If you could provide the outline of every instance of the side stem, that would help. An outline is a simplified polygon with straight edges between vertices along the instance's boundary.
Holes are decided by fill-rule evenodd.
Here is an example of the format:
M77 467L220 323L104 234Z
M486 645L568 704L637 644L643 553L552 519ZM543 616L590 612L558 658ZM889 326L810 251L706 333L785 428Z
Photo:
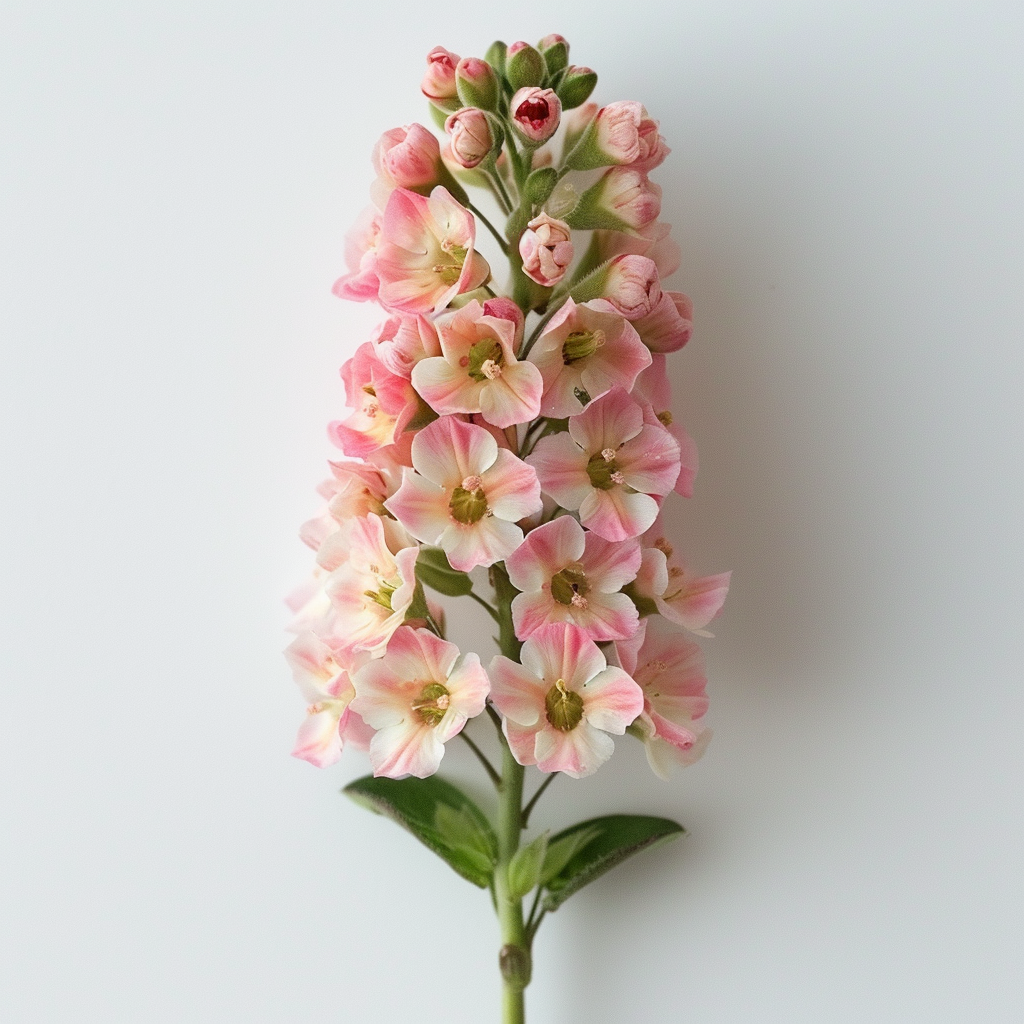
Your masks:
M502 1007L502 1024L525 1024L525 1005L524 990L530 979L531 969L531 957L524 922L521 898L512 898L508 891L507 880L508 867L520 844L524 769L516 761L507 743L503 741L502 786L500 791L497 827L499 858L495 873L495 893L502 945L499 955L499 964L503 981Z

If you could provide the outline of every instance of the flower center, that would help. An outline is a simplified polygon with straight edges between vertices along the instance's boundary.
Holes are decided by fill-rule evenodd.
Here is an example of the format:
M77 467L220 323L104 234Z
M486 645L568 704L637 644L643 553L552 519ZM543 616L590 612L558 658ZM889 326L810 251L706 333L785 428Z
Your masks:
M565 732L573 730L580 722L583 716L583 702L581 697L575 692L566 688L565 680L559 678L545 696L546 715L549 723L556 729Z
M623 479L616 462L614 450L607 448L602 451L591 456L587 465L587 472L592 485L597 489L608 490L616 485L622 483Z
M378 582L379 590L376 591L368 589L364 592L364 596L389 611L393 611L391 598L397 588L379 578Z
M450 514L455 521L464 525L471 525L480 521L489 511L480 476L472 475L464 479L461 485L454 488L452 494L449 505Z
M504 357L500 344L493 339L484 339L473 344L469 352L466 370L469 377L475 381L493 380L501 375Z
M515 113L516 120L529 121L534 128L540 128L549 117L549 104L543 99L527 100L520 104Z
M466 247L448 243L442 243L442 250L451 257L450 261L436 264L433 268L434 273L439 275L443 284L451 286L459 281L468 251Z
M574 563L565 567L551 579L551 596L562 605L586 608L586 595L590 588L582 564Z
M593 331L575 331L569 334L562 346L563 365L570 365L576 362L589 357L606 343L606 334L601 330Z
M450 693L444 685L438 682L430 682L423 687L419 699L412 702L412 709L418 714L422 721L431 726L435 726L440 723L451 703Z

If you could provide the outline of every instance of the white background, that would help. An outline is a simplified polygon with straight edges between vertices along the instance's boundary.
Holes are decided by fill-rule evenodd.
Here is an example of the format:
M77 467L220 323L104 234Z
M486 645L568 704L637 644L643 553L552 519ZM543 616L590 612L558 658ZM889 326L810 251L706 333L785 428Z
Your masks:
M287 757L303 708L282 659L285 594L312 564L295 535L331 453L323 428L343 407L337 368L377 318L330 297L345 230L365 203L371 145L385 128L427 117L417 84L432 45L480 56L491 40L568 35L574 61L599 70L598 100L640 98L659 120L674 152L657 174L685 261L674 283L695 298L697 335L675 362L679 414L701 446L697 496L672 512L675 535L701 570L735 569L733 593L707 649L715 739L705 760L667 786L651 776L635 743L587 782L557 781L535 819L543 827L620 809L677 816L692 834L609 874L544 923L529 1000L532 1024L656 1022L1014 1022L1022 1020L1021 739L1022 19L1016 3L592 3L584 16L562 0L502 14L424 3L192 3L5 4L0 19L0 491L2 847L0 851L0 1017L6 1021L497 1021L496 929L487 900L402 832L337 795L365 766L354 752L326 772ZM467 751L454 744L444 766L473 777ZM471 618L462 638L487 632Z

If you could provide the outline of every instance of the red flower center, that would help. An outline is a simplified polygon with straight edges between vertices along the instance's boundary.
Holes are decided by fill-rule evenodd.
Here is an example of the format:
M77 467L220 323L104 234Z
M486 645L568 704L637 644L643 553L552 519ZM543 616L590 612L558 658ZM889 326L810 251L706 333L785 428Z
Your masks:
M543 99L530 99L520 104L516 111L516 119L522 121L528 120L535 128L541 125L549 118L549 103Z

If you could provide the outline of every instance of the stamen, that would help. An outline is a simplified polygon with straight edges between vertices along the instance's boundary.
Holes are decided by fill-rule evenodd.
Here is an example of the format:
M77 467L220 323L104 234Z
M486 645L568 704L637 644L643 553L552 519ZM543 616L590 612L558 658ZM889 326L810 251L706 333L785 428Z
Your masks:
M494 380L501 376L502 370L500 365L491 359L483 361L480 372L490 380Z
M472 492L482 487L482 483L481 478L477 475L470 475L463 480L461 485L464 490Z
M606 448L601 451L601 455L603 459L607 462L612 462L615 457L615 450L610 448Z

